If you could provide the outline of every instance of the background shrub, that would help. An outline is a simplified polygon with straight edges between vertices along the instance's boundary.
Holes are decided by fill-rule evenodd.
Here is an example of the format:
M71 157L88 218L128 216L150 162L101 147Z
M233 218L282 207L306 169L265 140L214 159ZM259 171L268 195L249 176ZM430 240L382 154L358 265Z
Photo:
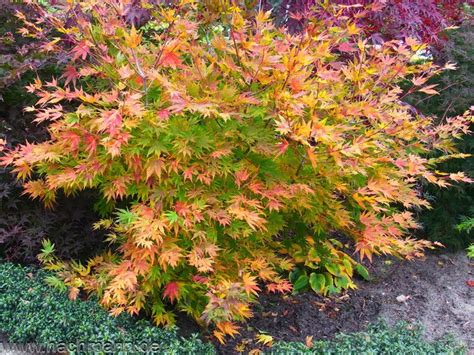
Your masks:
M471 44L474 40L474 23L472 17L472 8L467 8L467 19L460 28L448 32L449 39L443 49L435 54L435 60L439 62L451 62L456 63L458 70L445 72L439 76L430 80L431 84L437 84L440 89L440 95L436 95L427 99L416 95L409 102L423 113L438 116L441 123L447 116L459 114L469 109L473 103L474 91L474 49ZM439 241L448 247L454 249L460 249L465 247L474 240L473 230L460 230L455 227L465 218L474 216L474 188L472 184L452 186L446 189L441 189L428 185L424 187L426 198L431 202L433 209L423 211L421 218L423 225L423 238ZM474 176L474 158L467 159L456 159L440 164L440 170L452 172L462 170L469 176ZM474 154L474 137L470 134L458 143L459 150L466 154Z
M66 259L77 258L81 260L91 256L99 250L103 241L103 232L93 230L92 226L99 216L95 212L94 204L97 199L95 192L82 193L70 198L60 197L58 204L54 210L46 209L43 204L22 195L21 183L11 174L11 168L0 167L0 256L9 260L27 263L38 263L37 256L41 250L41 243L44 238L48 238L55 244L58 255ZM48 132L44 125L33 122L34 116L30 112L25 112L24 108L32 105L36 100L36 96L25 91L25 86L37 77L44 78L60 75L63 58L68 55L66 51L50 52L46 53L40 50L41 40L35 37L24 37L18 32L24 23L15 16L16 11L22 10L28 14L28 18L33 21L38 16L38 8L33 4L5 1L0 1L3 10L0 14L0 85L0 138L12 146L25 142L42 142L48 138Z
M464 17L463 7L467 4L472 4L472 0L421 0L417 1L405 0L391 1L369 0L337 0L329 2L339 4L345 15L355 20L367 35L377 42L384 40L403 40L408 37L414 37L435 48L442 48L447 42L444 30L450 26L458 25ZM322 1L312 0L268 0L263 2L265 9L272 9L276 22L286 26L292 31L302 30L311 17L324 17L332 15L322 10L317 5Z

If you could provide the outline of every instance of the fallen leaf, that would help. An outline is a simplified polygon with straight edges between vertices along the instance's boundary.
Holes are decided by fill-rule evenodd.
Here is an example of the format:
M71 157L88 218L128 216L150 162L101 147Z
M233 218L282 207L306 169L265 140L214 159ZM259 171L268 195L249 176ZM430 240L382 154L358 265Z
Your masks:
M298 331L295 327L291 326L289 326L289 329L295 333L298 333Z
M401 302L405 303L412 297L408 295L409 296L405 295L402 294L398 296L397 295L396 300L401 303L403 303Z
M261 343L269 347L271 347L273 344L273 337L269 335L261 333L257 335L255 337L258 343Z

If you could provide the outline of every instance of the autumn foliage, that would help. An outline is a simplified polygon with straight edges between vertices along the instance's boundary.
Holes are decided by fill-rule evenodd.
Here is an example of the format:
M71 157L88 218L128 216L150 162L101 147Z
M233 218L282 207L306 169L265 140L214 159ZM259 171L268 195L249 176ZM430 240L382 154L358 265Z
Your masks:
M413 37L433 47L440 47L447 43L446 29L460 24L464 16L463 9L465 5L473 5L473 0L398 0L394 1L380 0L326 0L325 3L334 3L340 5L339 11L343 15L352 19L367 36L378 42L383 39L388 40L398 39L403 40L408 37ZM308 19L314 17L325 18L333 14L318 6L319 1L311 0L268 0L263 2L265 9L273 9L273 14L277 23L285 26L292 31L301 30L306 24Z
M366 271L342 249L348 248L333 238L333 232L340 231L354 240L355 251L364 259L380 253L414 258L432 244L406 236L417 225L412 211L429 204L419 196L417 185L421 179L444 187L454 181L470 181L463 173L445 174L435 170L436 163L457 156L454 141L469 131L470 115L448 118L442 125L434 125L433 118L418 115L400 99L414 92L436 95L436 88L424 85L431 76L455 66L438 67L429 62L414 63L413 54L424 46L410 37L404 42L390 41L378 46L370 45L359 28L349 21L313 20L301 33L291 34L273 24L269 13L260 12L253 18L244 18L238 6L211 16L199 4L187 1L169 8L146 3L151 18L140 30L130 25L125 16L127 1L85 0L56 12L45 12L41 21L53 26L58 36L42 44L45 51L68 50L70 55L62 76L43 83L39 78L27 88L40 98L35 106L26 109L36 113L36 121L49 124L50 140L40 144L26 143L6 152L0 162L13 167L27 194L53 208L58 191L70 194L95 187L115 210L113 217L97 222L97 228L107 228L110 250L83 265L77 262L67 263L55 258L51 244L40 257L50 269L57 270L70 289L70 297L75 298L81 289L99 294L102 304L115 313L148 311L158 324L173 324L172 306L215 328L214 335L220 339L239 330L235 322L251 317L250 305L261 292L288 292L308 287L325 294L356 287L352 280L355 270L364 275ZM43 30L41 24L25 22L25 34ZM423 156L434 149L444 153L440 158L429 160Z

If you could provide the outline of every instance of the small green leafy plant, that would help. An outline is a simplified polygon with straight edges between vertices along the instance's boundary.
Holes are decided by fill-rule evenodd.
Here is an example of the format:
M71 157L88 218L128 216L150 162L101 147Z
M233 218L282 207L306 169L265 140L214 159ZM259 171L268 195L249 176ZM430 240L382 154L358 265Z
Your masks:
M420 325L406 323L402 322L393 327L389 327L385 322L379 322L370 325L367 331L357 333L347 334L342 333L337 335L334 340L326 341L315 341L309 349L304 343L288 342L277 342L267 354L322 354L326 355L349 354L432 354L467 354L467 348L453 337L448 335L440 339L430 342L426 341L423 337L423 329Z

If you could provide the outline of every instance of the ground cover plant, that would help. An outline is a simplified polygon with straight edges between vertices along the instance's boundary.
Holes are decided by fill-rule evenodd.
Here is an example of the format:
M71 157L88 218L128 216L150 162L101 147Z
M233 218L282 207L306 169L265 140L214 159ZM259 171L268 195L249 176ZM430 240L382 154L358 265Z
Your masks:
M215 336L220 340L239 331L235 322L251 317L250 305L264 287L268 292L299 291L310 288L325 295L356 287L352 279L354 272L367 276L367 271L344 251L346 247L332 236L336 230L354 239L354 248L363 260L375 254L390 254L408 258L420 256L432 243L407 237L407 233L418 226L413 217L412 209L429 205L418 192L419 179L442 186L471 180L461 172L447 174L436 170L436 163L465 156L456 152L455 139L467 133L471 118L468 113L437 123L433 117L418 115L401 100L414 92L436 95L435 87L425 84L431 76L455 67L450 63L441 68L428 61L414 62L414 54L426 47L412 37L373 46L352 21L342 21L330 4L320 5L335 16L312 19L300 33L292 34L274 25L269 13L259 12L255 17L245 18L240 7L230 6L217 13L202 12L202 3L184 2L171 7L144 3L150 17L141 28L128 18L130 3L110 1L86 1L50 9L35 23L18 14L25 22L24 33L43 41L42 49L47 52L68 50L63 75L47 80L36 79L27 89L39 97L37 104L26 109L35 113L35 120L48 126L50 140L5 149L1 164L10 166L24 184L26 193L53 208L59 192L69 195L89 188L99 190L105 200L103 215L114 209L113 215L97 223L96 227L107 229L111 249L84 263L64 261L54 255L55 246L47 241L40 257L48 268L56 271L69 288L69 296L76 299L81 289L97 294L113 314L148 312L157 324L173 324L172 306L213 327ZM426 153L440 150L441 156L427 160ZM407 89L400 88L400 81L411 82ZM49 282L61 285L59 278Z
M371 325L366 332L347 334L339 334L333 341L321 341L313 342L309 348L307 344L294 342L277 342L268 353L273 354L386 354L466 354L467 352L465 347L457 342L450 336L431 342L424 340L422 334L422 329L417 325L400 323L391 328L382 322Z
M185 339L177 335L176 329L169 330L159 329L146 320L137 320L125 314L117 318L110 316L94 299L74 302L70 301L65 294L48 286L44 281L52 275L31 267L24 267L10 263L2 263L0 265L0 333L8 333L8 340L19 344L34 343L46 350L53 352L69 350L81 354L118 354L121 346L123 353L147 353L174 354L192 353L199 354L214 354L212 345L204 343L195 336Z

